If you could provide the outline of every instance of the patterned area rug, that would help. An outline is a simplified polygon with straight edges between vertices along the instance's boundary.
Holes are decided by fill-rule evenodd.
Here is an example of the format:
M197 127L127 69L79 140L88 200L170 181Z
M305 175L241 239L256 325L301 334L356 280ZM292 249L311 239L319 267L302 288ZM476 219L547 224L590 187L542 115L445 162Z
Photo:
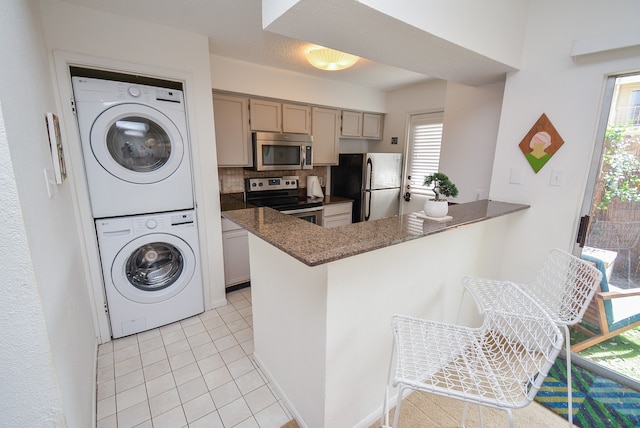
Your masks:
M609 427L613 428L624 427L640 427L640 393L603 377L594 374L573 364L572 369L573 399L573 421L575 425L584 428ZM566 419L568 410L566 398L566 361L559 357L551 369L547 378L540 389L535 399L539 403L549 408Z

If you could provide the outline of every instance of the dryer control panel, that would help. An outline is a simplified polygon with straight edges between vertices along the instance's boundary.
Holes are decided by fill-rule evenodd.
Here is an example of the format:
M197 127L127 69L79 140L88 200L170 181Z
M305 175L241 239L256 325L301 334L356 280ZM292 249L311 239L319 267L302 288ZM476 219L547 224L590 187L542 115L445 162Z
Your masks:
M190 224L194 224L194 213L192 212L185 212L185 213L174 215L171 216L171 226L174 226Z

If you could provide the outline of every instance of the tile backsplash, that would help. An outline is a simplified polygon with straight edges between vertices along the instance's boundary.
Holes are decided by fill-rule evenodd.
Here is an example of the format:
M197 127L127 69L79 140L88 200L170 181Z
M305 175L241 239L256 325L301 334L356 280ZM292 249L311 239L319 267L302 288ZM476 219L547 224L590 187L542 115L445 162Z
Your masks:
M321 167L315 167L311 170L277 171L259 172L245 169L240 167L234 168L218 168L218 175L220 183L220 192L224 194L245 192L244 178L295 176L299 176L299 188L306 188L306 177L310 175L318 175L322 181L323 185L326 183L328 167L323 166Z

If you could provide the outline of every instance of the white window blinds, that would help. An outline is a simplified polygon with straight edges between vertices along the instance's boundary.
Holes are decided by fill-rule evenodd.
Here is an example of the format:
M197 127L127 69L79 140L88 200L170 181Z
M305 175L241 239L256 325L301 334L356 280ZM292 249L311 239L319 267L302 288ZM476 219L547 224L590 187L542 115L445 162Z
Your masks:
M411 157L410 174L412 183L412 193L433 196L434 194L430 188L423 186L425 176L433 173L438 172L443 126L443 112L414 115L410 116L410 133Z

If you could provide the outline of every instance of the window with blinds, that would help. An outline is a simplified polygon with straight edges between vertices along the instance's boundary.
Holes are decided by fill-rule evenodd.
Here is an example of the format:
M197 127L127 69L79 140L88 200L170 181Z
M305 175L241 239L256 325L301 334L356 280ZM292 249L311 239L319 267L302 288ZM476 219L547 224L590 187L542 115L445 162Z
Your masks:
M410 116L410 155L411 163L409 169L412 183L412 193L430 196L434 196L434 192L429 188L423 186L425 176L434 173L438 171L443 128L443 112L414 115Z

